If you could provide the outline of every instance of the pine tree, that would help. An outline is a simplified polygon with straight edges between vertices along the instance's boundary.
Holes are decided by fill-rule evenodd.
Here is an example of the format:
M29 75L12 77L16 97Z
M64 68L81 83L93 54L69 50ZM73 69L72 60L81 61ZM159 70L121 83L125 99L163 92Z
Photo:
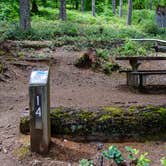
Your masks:
M120 0L119 3L119 16L122 17L123 13L123 0Z
M132 17L132 0L128 0L128 7L127 20L127 25L131 25Z
M96 8L95 5L95 0L92 0L92 14L95 18L96 14L95 9Z
M20 29L28 31L30 28L30 0L20 0Z
M64 21L66 20L66 0L60 0L60 12L59 16L60 14L60 19Z

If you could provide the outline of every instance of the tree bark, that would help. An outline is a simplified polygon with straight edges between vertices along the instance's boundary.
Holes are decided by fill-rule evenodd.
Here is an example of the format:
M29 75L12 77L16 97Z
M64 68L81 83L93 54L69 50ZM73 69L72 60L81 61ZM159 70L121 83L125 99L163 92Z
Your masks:
M119 16L122 17L123 13L123 0L120 0L119 3Z
M64 21L66 20L66 0L60 0L60 19Z
M153 0L150 0L150 10L152 10L153 2Z
M112 0L112 10L113 14L116 14L116 0Z
M79 3L78 0L76 0L75 3L75 8L77 11L79 7Z
M95 0L92 0L92 14L95 18L96 14L95 9L96 8L95 5Z
M81 0L81 11L84 12L84 0Z
M20 29L22 30L26 30L27 32L30 28L30 0L20 0Z
M38 11L38 7L36 1L37 0L33 0L32 3L32 7L31 11L36 14L37 12L38 14L39 9Z
M132 0L128 0L128 7L127 20L127 25L131 25L132 17Z

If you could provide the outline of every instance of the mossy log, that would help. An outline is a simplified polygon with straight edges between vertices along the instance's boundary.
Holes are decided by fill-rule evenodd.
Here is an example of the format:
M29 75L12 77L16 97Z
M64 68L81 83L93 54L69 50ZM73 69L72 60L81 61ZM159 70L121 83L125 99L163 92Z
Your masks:
M144 107L131 107L127 109L108 107L82 109L70 108L63 108L63 107L51 109L51 129L52 135L68 135L76 137L80 137L89 138L100 140L101 138L118 141L121 140L164 140L166 139L166 106L159 106L155 107L149 106ZM20 131L25 134L28 134L29 130L29 116L25 113L24 116L21 116L20 125Z

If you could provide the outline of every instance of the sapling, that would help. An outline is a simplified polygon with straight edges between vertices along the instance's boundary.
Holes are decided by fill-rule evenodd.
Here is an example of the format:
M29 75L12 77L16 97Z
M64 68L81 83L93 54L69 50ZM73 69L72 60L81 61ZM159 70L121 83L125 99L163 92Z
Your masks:
M137 155L139 152L139 150L131 148L130 146L126 146L125 148L128 153L129 151L128 157L131 161L131 163L136 165L138 161L138 159L134 156Z
M151 163L150 158L149 160L146 156L149 154L147 153L143 153L145 154L141 154L138 160L138 162L137 166L149 166L150 161Z
M103 151L103 154L102 152L103 157L107 159L108 160L114 160L115 162L118 166L125 165L124 162L124 157L123 159L122 154L120 150L117 150L119 149L115 146L113 145L109 147L108 150Z

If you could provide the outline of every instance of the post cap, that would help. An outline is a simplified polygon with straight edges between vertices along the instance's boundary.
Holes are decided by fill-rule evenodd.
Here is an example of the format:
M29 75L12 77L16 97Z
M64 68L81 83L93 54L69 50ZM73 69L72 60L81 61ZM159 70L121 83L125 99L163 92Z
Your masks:
M30 76L30 80L29 85L35 86L36 85L43 85L47 84L48 81L49 69L35 69L33 70L32 71Z

